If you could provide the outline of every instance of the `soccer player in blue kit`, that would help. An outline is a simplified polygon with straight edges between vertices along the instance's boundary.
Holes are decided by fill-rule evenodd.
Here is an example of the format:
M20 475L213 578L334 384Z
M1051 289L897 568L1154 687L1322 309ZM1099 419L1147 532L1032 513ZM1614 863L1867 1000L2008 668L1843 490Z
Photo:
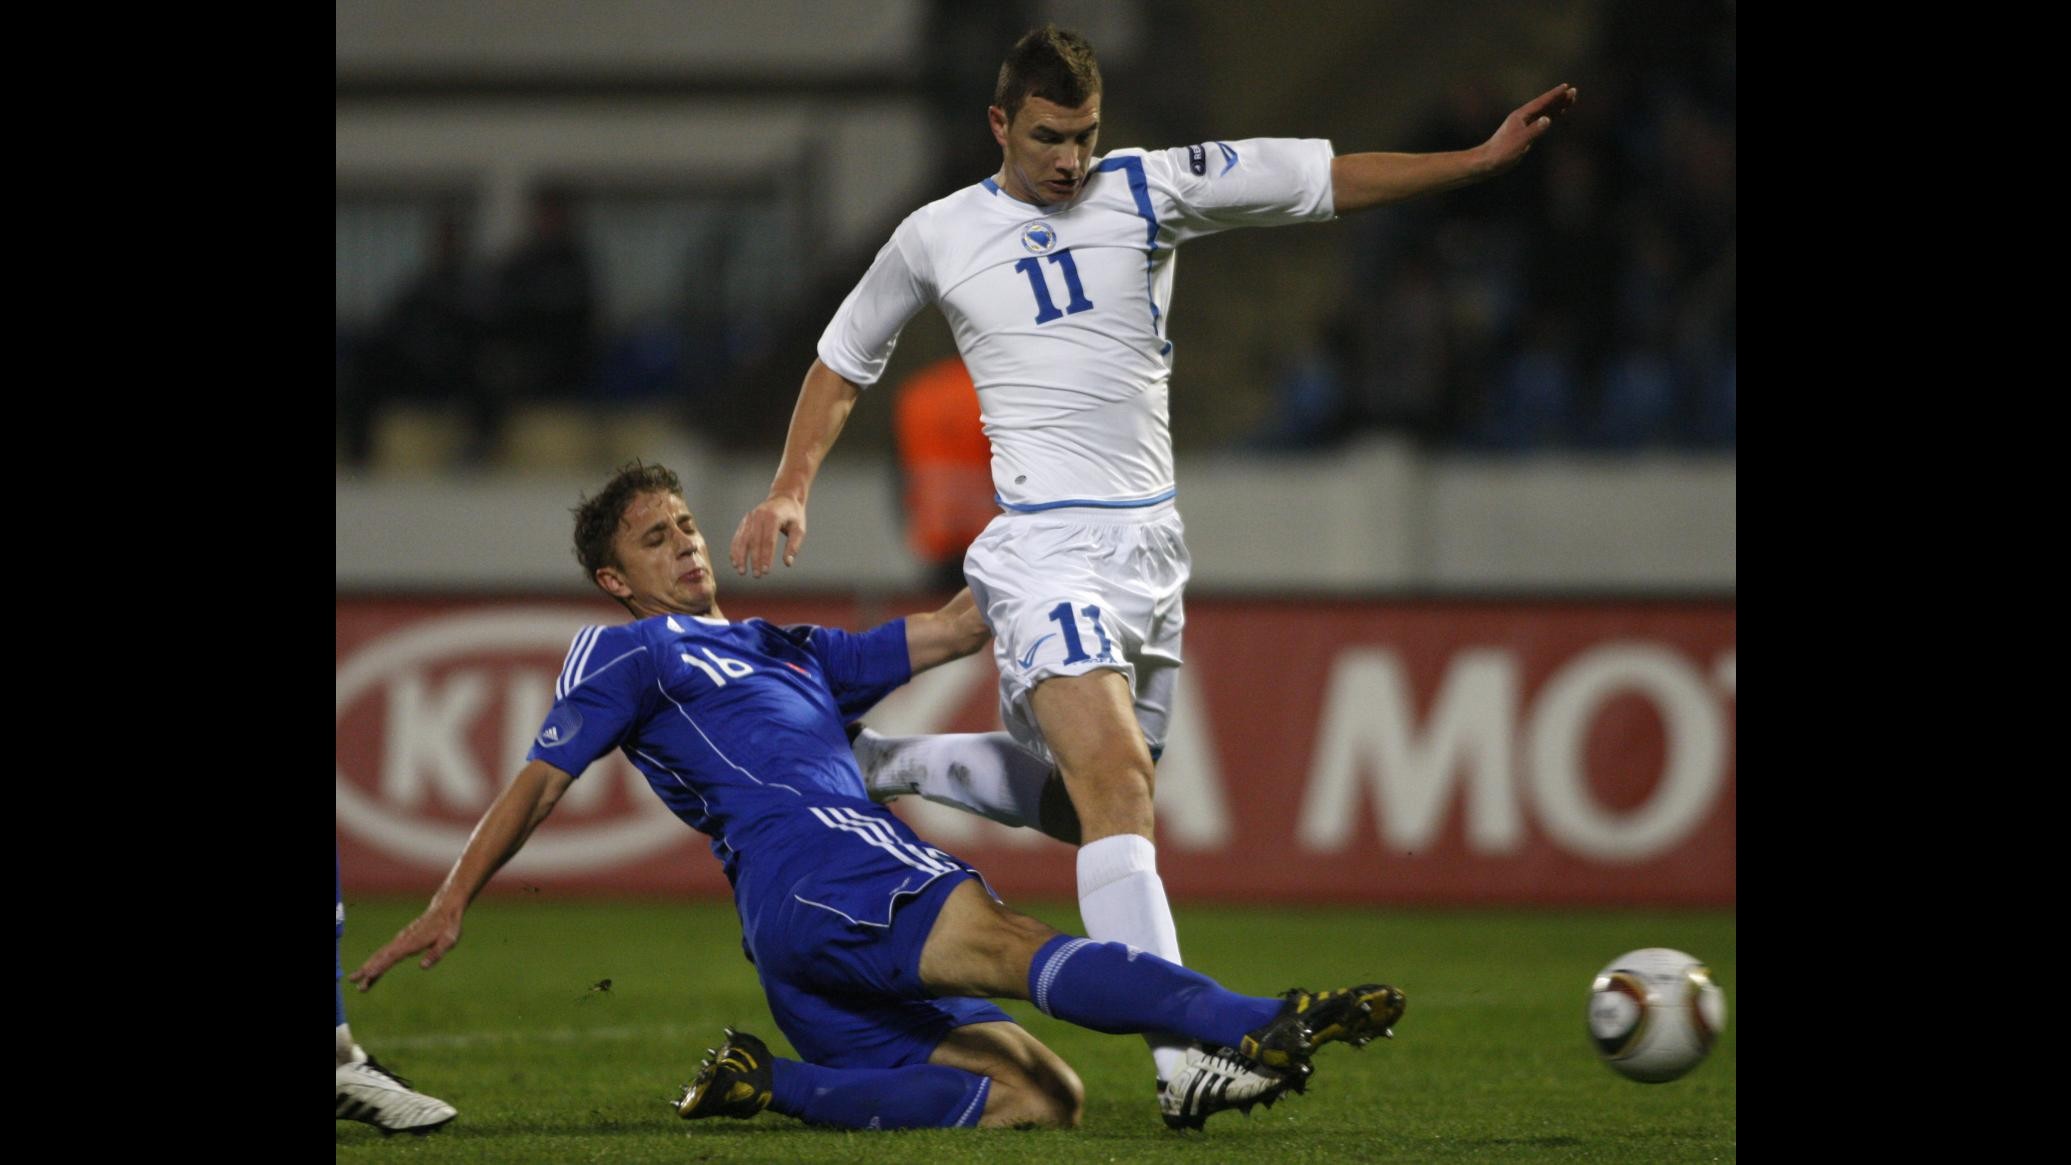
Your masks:
M989 635L967 591L938 611L894 620L866 633L728 619L720 609L707 545L671 471L634 464L577 508L576 554L596 585L623 604L635 620L578 633L525 766L485 814L428 907L350 976L364 992L397 962L420 951L429 969L458 943L464 909L594 760L617 747L672 810L707 837L733 888L744 941L777 1023L802 1059L776 1058L759 1038L732 1029L677 1102L683 1118L749 1117L767 1108L817 1124L848 1128L1077 1125L1084 1093L1073 1070L986 998L1028 999L1052 1016L1105 1032L1166 1032L1190 1042L1163 1100L1168 1124L1198 1128L1213 1111L1267 1102L1306 1086L1316 1046L1385 1036L1404 1008L1402 992L1381 984L1263 998L1236 994L1196 972L1124 945L1068 936L1000 904L971 867L926 843L868 795L844 726L916 672L976 652Z
M967 551L964 576L994 639L1004 733L858 742L858 753L880 798L913 791L1003 822L1034 825L1076 843L1080 911L1089 935L1182 961L1154 847L1154 765L1164 746L1181 651L1189 557L1180 516L1168 418L1172 347L1166 336L1178 244L1232 228L1312 222L1481 181L1510 169L1577 99L1573 87L1559 85L1513 111L1481 146L1447 153L1335 153L1328 140L1267 138L1095 155L1103 88L1092 46L1078 34L1047 25L1020 38L1002 63L988 120L1003 157L997 173L918 209L901 223L827 326L806 375L769 496L742 519L729 548L733 568L759 576L771 569L780 536L788 566L805 547L810 486L863 389L881 378L904 324L929 303L943 311L979 395L1000 514ZM1061 832L1038 820L1043 783L1054 766L1076 812L1075 828ZM1149 1035L1161 1088L1183 1069L1184 1045Z

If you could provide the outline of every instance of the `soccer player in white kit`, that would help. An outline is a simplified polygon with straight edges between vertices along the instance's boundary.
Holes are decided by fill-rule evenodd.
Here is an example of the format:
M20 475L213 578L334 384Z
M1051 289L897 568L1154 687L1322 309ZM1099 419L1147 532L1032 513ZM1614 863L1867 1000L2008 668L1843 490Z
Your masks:
M826 328L804 382L769 496L742 519L729 553L736 571L768 572L781 534L788 566L803 548L810 485L863 388L880 379L903 325L929 303L943 310L979 394L1000 514L966 553L965 577L995 636L1002 718L1013 739L1040 759L1033 766L987 758L990 769L1058 769L1079 819L1078 890L1086 933L1181 961L1152 842L1154 762L1164 743L1184 624L1183 589L1191 568L1179 514L1167 409L1172 347L1165 334L1178 244L1229 228L1309 222L1475 182L1511 168L1577 97L1562 84L1512 112L1489 140L1474 149L1434 154L1366 153L1336 156L1328 140L1256 139L1094 155L1103 95L1096 58L1084 37L1052 26L1028 32L1006 56L988 118L1003 157L998 173L917 210L902 222ZM1150 1037L1162 1087L1182 1069L1184 1044Z

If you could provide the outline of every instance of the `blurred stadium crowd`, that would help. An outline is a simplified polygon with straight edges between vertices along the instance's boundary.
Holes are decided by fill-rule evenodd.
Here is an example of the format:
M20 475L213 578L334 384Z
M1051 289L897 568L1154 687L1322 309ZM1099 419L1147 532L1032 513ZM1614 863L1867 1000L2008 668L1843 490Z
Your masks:
M1609 9L1583 83L1584 100L1599 116L1576 116L1535 160L1504 179L1347 221L1354 253L1344 310L1330 317L1277 383L1277 423L1254 441L1260 448L1312 448L1369 429L1402 429L1435 446L1489 450L1731 448L1735 441L1737 364L1735 64L1732 16L1711 27L1690 18L1689 5L1627 3ZM1484 83L1464 83L1443 98L1402 149L1433 152L1480 140L1514 101Z
M1255 452L1309 452L1376 430L1405 434L1431 450L1732 450L1737 425L1735 11L1731 0L1609 0L1594 7L1582 59L1556 78L1580 85L1583 104L1554 143L1504 179L1338 223L1342 285L1306 330L1284 338L1260 365L1274 370L1261 423L1226 442ZM781 252L798 244L781 217L744 203L674 207L617 200L574 184L535 187L524 236L495 254L483 251L465 198L420 199L404 225L410 264L377 301L349 311L343 258L336 344L340 466L367 466L383 412L406 406L442 408L467 420L461 462L488 463L511 410L532 404L728 413L769 417L762 364L778 363L786 402L827 311L862 268L830 270L821 289L785 287L790 273L815 268ZM1480 76L1425 95L1417 129L1402 141L1341 143L1341 148L1452 150L1483 141L1519 96ZM1180 144L1214 128L1185 123L1150 53L1133 79L1128 57L1108 61L1109 85L1168 92L1135 126L1171 140L1103 139L1102 147ZM1007 27L1035 14L1015 10L931 39L938 47L1007 41ZM965 91L928 82L917 93L944 118L973 118ZM1185 36L1185 5L1152 3L1163 43ZM995 165L960 147L938 159L944 168ZM648 294L632 311L613 307L628 300L627 279L642 280ZM1213 293L1181 277L1180 300ZM350 209L340 193L341 257Z

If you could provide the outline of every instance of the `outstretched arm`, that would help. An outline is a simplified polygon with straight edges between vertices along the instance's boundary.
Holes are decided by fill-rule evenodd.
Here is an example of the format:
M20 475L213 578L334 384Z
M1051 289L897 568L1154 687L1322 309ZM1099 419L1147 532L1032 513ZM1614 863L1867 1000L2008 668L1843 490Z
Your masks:
M1332 160L1333 209L1342 214L1469 185L1501 173L1516 165L1542 134L1576 102L1577 89L1563 83L1513 111L1486 142L1469 150L1422 154L1392 153L1363 153L1338 156Z
M479 820L463 851L425 911L364 962L350 977L364 994L393 965L412 954L429 949L419 966L428 970L460 941L462 913L480 890L501 867L520 850L535 828L547 817L574 777L540 760L528 763Z
M790 567L803 546L807 528L805 510L811 486L828 451L832 448L862 388L841 376L816 357L806 375L790 425L782 458L767 498L742 518L730 545L730 562L738 574L751 570L756 578L770 571L779 535L789 537L783 563Z
M915 674L936 666L974 653L990 639L991 634L967 586L939 611L906 617L906 629L911 669Z

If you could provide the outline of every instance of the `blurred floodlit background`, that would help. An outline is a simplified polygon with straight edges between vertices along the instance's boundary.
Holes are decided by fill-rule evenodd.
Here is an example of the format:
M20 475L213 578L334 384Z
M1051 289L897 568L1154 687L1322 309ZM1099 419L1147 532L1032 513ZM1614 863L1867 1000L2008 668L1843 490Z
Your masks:
M1735 5L1641 0L1281 4L1174 0L661 2L657 0L341 0L337 7L337 202L338 580L343 589L581 591L565 545L573 495L635 455L677 467L707 528L720 543L768 485L797 388L827 317L904 214L997 168L984 116L1000 55L1020 30L1048 19L1086 32L1100 53L1105 80L1102 150L1260 136L1328 136L1340 152L1475 146L1513 106L1562 80L1579 86L1582 103L1516 171L1479 187L1321 225L1233 232L1187 245L1173 303L1173 423L1198 594L1732 594L1735 585L1736 283ZM904 539L890 389L955 349L933 309L909 326L885 380L860 403L815 495L809 555L756 588L895 593L928 577Z

